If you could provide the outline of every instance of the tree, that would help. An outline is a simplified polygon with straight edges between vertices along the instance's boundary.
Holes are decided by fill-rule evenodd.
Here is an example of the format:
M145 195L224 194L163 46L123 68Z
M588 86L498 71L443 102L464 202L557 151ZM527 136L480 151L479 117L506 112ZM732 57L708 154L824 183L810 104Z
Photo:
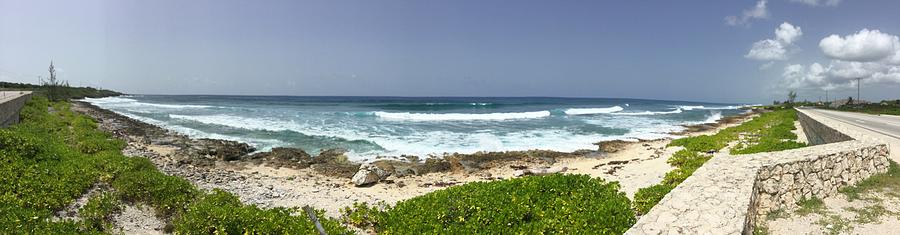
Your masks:
M853 99L851 95L850 98L849 96L846 104L847 105L852 105L853 103Z
M68 82L57 79L56 75L56 71L52 60L48 70L50 74L46 81L43 77L39 77L40 82L42 86L46 87L48 92L48 98L52 101L58 101L66 98L63 93L65 89L64 87L68 87Z
M797 96L797 93L794 91L789 91L788 96L788 98L786 102L784 103L789 103L793 104L794 103Z

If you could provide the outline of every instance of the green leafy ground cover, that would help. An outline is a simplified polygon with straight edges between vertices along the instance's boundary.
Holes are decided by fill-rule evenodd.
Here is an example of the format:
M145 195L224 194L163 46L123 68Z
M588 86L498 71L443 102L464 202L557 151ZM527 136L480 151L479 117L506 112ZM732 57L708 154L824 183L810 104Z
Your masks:
M0 233L64 234L69 233L109 233L110 227L108 220L111 214L116 213L123 203L148 205L154 208L158 217L171 224L181 233L203 233L220 232L230 234L277 233L281 234L314 233L311 222L303 215L295 215L291 209L277 208L267 210L241 204L234 195L219 191L210 194L200 191L183 178L162 174L148 159L127 157L120 153L125 143L97 129L97 125L91 118L69 111L69 104L64 102L51 103L44 97L36 94L21 111L22 123L0 130L0 216ZM86 205L80 209L81 222L53 219L54 212L61 210L83 194L94 185L110 185L105 191L90 199ZM347 234L351 232L333 220L320 217L330 234Z
M393 207L359 204L343 210L345 222L365 227L370 224L380 234L541 234L547 233L562 234L622 234L636 222L630 201L620 188L617 182L607 182L599 178L592 178L586 175L570 175L556 174L545 176L535 176L488 182L475 182L440 190L400 202Z
M675 169L667 173L661 183L646 188L642 188L637 191L634 198L636 211L641 214L646 213L663 198L666 194L691 175L713 156L706 153L718 151L725 148L729 143L737 141L739 142L729 150L731 154L746 154L777 151L802 147L807 145L796 142L797 136L791 131L795 129L794 123L797 119L796 111L792 109L780 109L770 112L766 112L755 118L740 125L724 129L713 135L703 135L678 139L672 141L668 146L681 146L685 148L675 153L668 161Z

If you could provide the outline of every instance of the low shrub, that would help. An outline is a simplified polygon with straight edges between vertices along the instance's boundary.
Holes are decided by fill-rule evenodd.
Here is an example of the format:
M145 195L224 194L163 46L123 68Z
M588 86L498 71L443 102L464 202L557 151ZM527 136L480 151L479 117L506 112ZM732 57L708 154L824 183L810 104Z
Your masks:
M217 189L190 205L186 211L173 222L176 234L317 234L315 227L304 212L294 209L281 208L261 209L253 205L243 205L235 195ZM323 216L323 211L317 210L317 217L328 234L353 234L353 232L344 227L337 221Z
M178 177L166 175L154 169L151 170L147 169L142 169L127 171L122 173L112 181L112 185L120 194L124 200L135 202L138 201L145 202L154 207L161 216L170 216L178 212L185 210L190 203L199 195L199 191L195 188L187 181Z
M597 234L621 234L636 222L630 201L620 189L618 182L607 182L599 178L592 178L586 175L556 175L536 176L489 182L475 182L440 190L400 202L384 213L369 213L377 216L376 231L383 234L506 234L529 233L534 234L549 233L572 234L586 233Z
M696 152L702 152L715 151L725 147L730 140L721 136L717 135L699 135L701 136L687 137L673 140L668 146L681 146L685 147L685 149Z
M681 183L694 173L698 168L696 167L687 167L683 168L677 168L673 170L666 173L661 184L665 184L675 186L679 185Z
M81 230L78 224L69 220L49 222L53 215L52 211L48 210L23 207L16 205L8 204L4 202L0 201L0 233L5 234L91 234L91 231L85 231Z
M88 201L79 211L79 215L81 219L82 227L87 230L108 231L112 228L112 224L108 222L111 215L121 210L121 206L115 194L109 192L105 192L96 195L88 200Z
M381 204L370 206L365 202L355 202L352 207L346 207L341 210L342 216L341 218L343 222L359 228L374 228L378 223L378 219L385 216L385 211L391 208L383 202Z
M674 186L669 184L657 184L652 186L640 189L635 193L634 198L634 203L635 211L639 214L643 215L650 211L660 200L674 188Z
M684 150L680 150L674 153L672 157L670 157L666 162L675 167L698 167L713 157L710 155L703 155L696 152L685 149Z

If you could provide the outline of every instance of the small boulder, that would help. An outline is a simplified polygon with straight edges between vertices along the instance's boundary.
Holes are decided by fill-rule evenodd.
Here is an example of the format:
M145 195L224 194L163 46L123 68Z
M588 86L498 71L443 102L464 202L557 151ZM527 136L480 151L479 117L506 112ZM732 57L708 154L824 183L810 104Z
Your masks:
M357 187L370 185L378 182L379 181L383 180L389 176L390 172L383 169L375 164L366 163L362 165L353 177L351 178L351 182Z

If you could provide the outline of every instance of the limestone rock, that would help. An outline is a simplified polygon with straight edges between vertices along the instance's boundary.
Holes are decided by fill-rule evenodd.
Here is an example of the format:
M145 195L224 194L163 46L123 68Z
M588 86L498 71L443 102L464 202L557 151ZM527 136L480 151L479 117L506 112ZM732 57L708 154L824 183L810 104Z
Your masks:
M357 187L370 185L382 180L386 178L390 175L390 172L382 168L375 164L366 163L362 165L356 173L351 179L351 182Z

